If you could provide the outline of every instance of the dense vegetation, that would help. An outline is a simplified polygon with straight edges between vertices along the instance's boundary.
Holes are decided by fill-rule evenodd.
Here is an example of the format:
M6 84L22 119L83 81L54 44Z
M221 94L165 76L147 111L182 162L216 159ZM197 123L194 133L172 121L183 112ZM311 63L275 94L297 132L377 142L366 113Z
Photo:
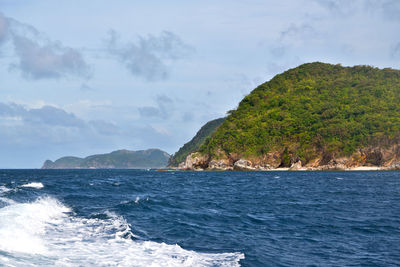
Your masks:
M71 157L63 157L53 162L47 159L42 168L49 169L63 169L86 168L119 168L123 169L128 168L157 168L164 167L168 164L169 155L165 152L158 149L150 149L146 150L134 151L124 150L120 150L109 153L89 156L85 158Z
M241 101L237 109L229 112L229 116L213 135L200 149L203 153L207 153L214 157L219 157L234 154L247 157L258 157L269 152L280 151L285 155L284 159L288 161L295 156L305 163L324 152L332 153L338 156L346 156L351 154L359 148L368 146L389 144L398 138L398 134L400 130L400 71L391 69L379 69L368 66L345 67L317 62L305 64L276 76L271 80L259 86Z
M201 128L192 139L179 149L170 159L169 165L172 166L178 166L178 164L184 161L189 154L199 149L201 145L205 142L205 140L211 136L220 125L224 122L225 118L218 118L220 119L213 120L208 122L203 126Z

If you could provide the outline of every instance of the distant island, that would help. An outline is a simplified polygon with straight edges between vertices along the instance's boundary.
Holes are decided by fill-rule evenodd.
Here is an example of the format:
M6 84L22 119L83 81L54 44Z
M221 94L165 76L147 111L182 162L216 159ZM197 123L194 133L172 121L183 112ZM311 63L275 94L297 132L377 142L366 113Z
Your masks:
M368 66L341 67L343 66L316 62L301 65L276 76L268 82L262 84L255 89L240 102L237 109L229 111L227 118L214 125L211 132L206 133L207 138L198 139L196 145L187 144L173 156L169 166L176 166L180 169L211 170L269 170L278 169L301 170L339 170L362 169L400 169L400 71L388 68L380 69ZM190 152L185 158L182 156Z
M42 169L137 169L158 168L162 168L166 166L170 157L168 153L158 149L150 149L146 150L133 151L127 150L118 150L110 153L94 155L83 158L69 156L60 158L55 161L47 160L43 163Z

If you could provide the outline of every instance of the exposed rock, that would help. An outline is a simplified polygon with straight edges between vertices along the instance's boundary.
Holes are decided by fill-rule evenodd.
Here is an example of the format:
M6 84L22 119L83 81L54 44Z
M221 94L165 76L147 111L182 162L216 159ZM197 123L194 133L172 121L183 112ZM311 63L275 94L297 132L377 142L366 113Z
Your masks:
M394 162L386 168L389 170L400 170L400 162Z
M257 170L259 170L263 171L272 169L271 165L270 165L266 163L262 163L258 164L253 164L254 168Z
M278 168L281 164L282 160L281 159L281 153L277 152L274 153L270 152L271 153L267 153L262 159L263 164L260 165L268 166L268 169L274 168Z
M244 159L240 159L236 161L233 166L234 170L255 170L251 161Z
M227 160L211 160L208 165L208 169L215 170L232 170L233 168L229 161Z
M178 166L178 169L185 169L185 162L181 162Z
M289 169L290 170L298 170L302 169L302 164L300 160L299 160L296 162L292 163L292 164Z
M192 153L187 156L185 161L184 168L185 169L189 169L193 170L198 169L204 169L208 168L208 166L209 160L207 155L204 155L198 152L194 153Z
M315 168L312 169L314 170L346 170L347 168L346 163L346 159L344 158L339 159L331 158L331 160L325 164L322 164ZM319 162L322 163L323 161Z
M400 145L397 144L392 146L383 148L376 147L372 147L361 149L347 157L336 158L334 153L321 152L320 157L310 160L305 166L298 156L293 156L290 160L291 164L288 170L350 170L361 167L369 168L376 167L379 169L396 170L400 170ZM222 152L219 159L212 159L208 156L197 152L189 155L186 159L185 163L179 165L178 169L203 170L201 169L218 170L269 170L282 167L282 156L280 152L266 154L258 158L247 159L243 158L236 154L230 154L224 158Z
M381 166L384 161L383 156L382 149L380 148L365 148L367 149L362 149L361 152L362 156L365 158L365 162L367 165L380 166ZM388 155L386 156L390 156L388 154L391 154L390 152L385 154L387 154Z

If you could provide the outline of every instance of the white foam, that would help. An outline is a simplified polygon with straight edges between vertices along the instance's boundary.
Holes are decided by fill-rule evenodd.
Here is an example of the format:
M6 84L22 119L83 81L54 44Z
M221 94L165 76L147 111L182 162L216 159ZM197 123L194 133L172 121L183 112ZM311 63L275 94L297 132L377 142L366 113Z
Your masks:
M11 191L11 189L4 186L0 186L0 193L4 193L10 191Z
M12 252L37 253L46 253L47 249L41 236L46 233L46 229L47 224L56 223L60 221L64 215L69 209L59 204L56 200L49 198L42 198L32 203L15 203L0 209L0 250Z
M140 198L141 197L137 196L134 202L137 203L139 203Z
M149 197L147 196L148 197L142 196L143 197L137 196L136 196L135 200L125 200L120 202L120 204L124 204L123 205L131 203L139 204L139 202L144 201L149 201Z
M20 187L26 187L40 189L44 187L44 185L42 183L38 182L30 182L32 183L25 184Z
M184 249L177 245L171 245L149 241L135 241L129 238L132 234L129 224L121 217L111 213L106 213L109 219L90 219L73 216L69 209L53 198L46 197L31 203L17 203L0 209L0 250L10 253L12 257L0 258L0 265L62 266L239 266L239 260L244 258L243 253L221 253L217 254L201 253Z

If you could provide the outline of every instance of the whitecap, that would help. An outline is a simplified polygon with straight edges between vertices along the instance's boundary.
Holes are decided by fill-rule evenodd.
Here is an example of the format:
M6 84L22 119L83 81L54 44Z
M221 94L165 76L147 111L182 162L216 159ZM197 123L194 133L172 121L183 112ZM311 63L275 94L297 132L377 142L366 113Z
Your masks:
M133 235L129 224L122 217L107 211L107 219L89 218L83 218L73 215L70 209L55 199L46 196L31 203L19 203L10 205L0 209L0 250L4 251L11 255L5 259L0 258L0 264L21 266L26 264L34 266L175 266L240 266L239 261L245 257L242 253L201 253L184 249L177 244L173 245L148 241L140 241L131 239Z
M41 183L39 182L30 182L32 183L25 184L20 186L23 187L33 188L40 189L44 187L45 186Z
M137 196L134 202L137 204L138 203L139 203L140 198L141 197Z
M4 186L0 186L0 193L5 193L10 191L13 190Z
M148 197L142 196L143 197L137 196L136 196L135 200L131 199L122 201L119 203L123 205L130 204L134 203L137 204L142 201L149 201L149 197L147 196Z

